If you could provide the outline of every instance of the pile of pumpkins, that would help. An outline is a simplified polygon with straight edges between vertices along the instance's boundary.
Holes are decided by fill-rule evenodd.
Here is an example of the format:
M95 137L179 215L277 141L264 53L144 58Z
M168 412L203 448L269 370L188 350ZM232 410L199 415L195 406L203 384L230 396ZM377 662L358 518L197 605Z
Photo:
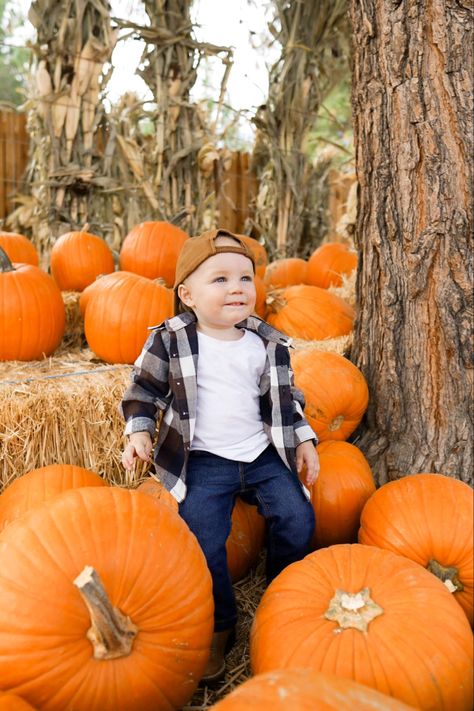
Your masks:
M210 575L197 541L177 512L176 502L155 481L147 480L135 490L107 485L96 473L70 465L55 465L28 472L6 487L0 498L0 707L12 711L177 711L191 700L207 662L213 629L213 605ZM357 711L472 711L473 501L470 486L441 474L418 473L384 485L368 497L357 522L355 537L340 543L318 545L305 559L289 566L265 589L250 630L250 657L253 676L213 706L216 711L252 710ZM246 573L263 541L264 525L254 508L240 501L234 513L227 554L234 581ZM234 554L244 541L251 544L245 554Z
M65 308L60 292L79 292L85 335L90 348L101 359L110 363L133 363L140 352L150 327L173 315L172 289L178 253L189 234L164 220L138 224L126 235L120 251L117 271L111 249L102 237L86 232L69 232L59 237L53 246L50 257L50 275L40 269L37 250L25 236L0 231L0 360L35 360L53 354L63 339L65 324ZM256 313L289 336L309 340L321 340L347 334L353 329L354 309L340 297L328 291L328 287L341 284L342 276L350 274L357 265L357 254L341 243L327 243L316 249L309 259L287 258L268 263L267 251L257 240L244 236L255 256L257 297Z

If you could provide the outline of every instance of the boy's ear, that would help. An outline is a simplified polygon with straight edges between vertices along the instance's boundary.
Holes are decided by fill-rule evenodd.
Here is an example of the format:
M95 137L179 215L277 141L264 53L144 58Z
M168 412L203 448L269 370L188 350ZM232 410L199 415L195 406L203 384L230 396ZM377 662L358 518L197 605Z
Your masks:
M192 306L192 300L189 288L183 283L178 286L177 292L178 296L182 303L183 303L187 306Z

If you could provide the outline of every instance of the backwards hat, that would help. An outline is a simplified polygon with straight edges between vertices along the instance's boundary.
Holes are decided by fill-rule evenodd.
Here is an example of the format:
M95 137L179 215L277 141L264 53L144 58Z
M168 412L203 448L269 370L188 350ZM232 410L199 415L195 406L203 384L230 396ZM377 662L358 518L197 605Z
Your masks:
M175 299L174 298L175 314L179 313L180 300L177 293L178 286L207 259L215 254L231 252L244 255L251 260L255 271L255 260L251 250L244 240L241 237L223 229L217 229L208 231L198 236L185 240L178 258L176 267L174 287ZM216 245L215 240L220 236L234 239L237 244Z

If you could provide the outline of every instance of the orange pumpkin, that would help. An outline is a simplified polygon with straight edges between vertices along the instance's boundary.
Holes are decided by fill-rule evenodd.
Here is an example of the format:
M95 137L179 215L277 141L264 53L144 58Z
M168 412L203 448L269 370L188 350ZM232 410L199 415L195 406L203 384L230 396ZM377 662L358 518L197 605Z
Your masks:
M244 241L245 241L251 250L254 257L256 274L263 279L268 261L268 254L263 244L262 244L256 239L246 235L239 234L238 237Z
M100 358L109 363L133 363L139 355L150 332L148 328L159 323L173 315L173 292L165 287L147 278L137 276L130 289L130 279L115 281L105 289L97 289L88 302L84 322L85 335L90 348Z
M120 283L127 281L130 290L134 282L140 280L140 276L131 272L119 271L104 275L100 275L89 285L83 290L79 298L79 306L81 314L84 318L87 305L92 296L101 290L109 288L113 284Z
M51 272L56 282L61 290L81 291L90 284L101 274L106 274L114 271L115 267L112 251L103 238L87 232L73 231L61 235L56 241L51 251L50 260Z
M52 278L38 267L28 264L12 264L0 246L0 360L16 360L27 361L39 359L52 354L60 344L65 330L65 307L60 291Z
M313 545L318 548L340 543L356 543L360 520L360 515L366 501L375 491L375 484L370 466L363 454L356 446L344 441L328 441L321 442L317 447L320 464L320 469L317 481L311 488L311 500L316 516L316 528Z
M473 615L474 575L473 520L474 516L473 493L469 485L453 478L433 473L418 473L382 485L367 502L362 512L360 524L359 542L391 550L417 562L442 580L465 612L472 626L474 619Z
M305 667L357 681L424 711L444 710L471 711L473 687L472 667L473 663L472 632L465 615L442 583L416 563L392 552L371 546L345 544L324 548L289 566L273 581L264 594L256 613L251 632L251 663L254 674L280 669Z
M34 707L18 696L8 692L4 692L0 691L0 711L35 711Z
M246 503L241 499L237 498L232 515L232 528L226 544L227 558L229 569L233 582L236 582L244 577L256 562L263 545L265 530L265 522L263 518L258 512L256 507ZM148 477L137 487L137 491L148 494L177 512L179 508L176 500L159 481L152 477Z
M254 281L256 289L256 299L255 312L260 318L264 319L266 314L266 299L267 293L265 284L262 278L255 274Z
M11 262L31 264L35 266L39 266L39 258L37 250L33 243L25 236L20 234L0 231L0 247L2 247L8 256Z
M320 351L313 349L304 349L292 353L291 360L296 384L303 392L306 400L305 415L309 423L317 434L320 441L331 440L346 440L358 425L367 407L369 395L366 381L359 369L345 357L335 353Z
M276 328L291 337L310 340L322 340L348 334L352 330L355 310L340 297L325 290L314 286L301 285L287 287L280 293L269 294L267 301L267 321Z
M358 257L356 252L349 249L348 245L338 242L330 242L323 244L314 251L308 259L307 276L307 283L323 288L327 288L330 286L340 287L343 283L342 275L349 276L357 266Z
M130 271L151 279L156 278L162 278L168 287L172 287L174 283L176 265L179 254L184 243L189 238L188 234L176 226L166 221L148 221L136 225L126 236L121 247L119 261L121 270Z
M69 464L55 464L32 470L15 480L5 488L0 497L0 530L32 508L42 504L54 496L68 489L86 486L107 486L106 482L96 473L84 468Z
M208 659L213 627L212 583L201 548L183 520L166 506L141 493L116 487L81 487L64 492L7 526L0 535L0 675L2 685L45 711L62 711L73 708L77 711L174 711L183 707L193 695Z
M249 679L237 687L223 699L210 708L214 711L415 711L412 707L366 686L338 676L325 674L308 669L296 669L278 670L261 674Z
M284 288L293 285L305 284L307 273L307 261L300 258L281 258L269 263L266 268L264 279L267 288Z

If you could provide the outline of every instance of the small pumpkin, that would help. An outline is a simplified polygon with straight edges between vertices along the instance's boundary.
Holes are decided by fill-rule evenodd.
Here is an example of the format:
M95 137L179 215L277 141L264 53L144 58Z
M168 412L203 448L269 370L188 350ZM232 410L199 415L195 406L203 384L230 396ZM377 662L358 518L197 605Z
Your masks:
M59 347L64 334L66 317L64 303L59 289L53 279L38 267L28 264L13 264L0 246L0 360L13 360L28 361L40 359L50 355Z
M376 488L370 465L361 451L354 445L344 441L327 440L318 444L317 451L319 456L320 468L318 479L311 488L311 501L316 515L316 528L312 546L320 548L340 543L356 543L360 521L360 515L365 503L374 492Z
M133 363L140 353L150 332L149 328L160 323L173 315L173 291L145 277L137 276L132 282L128 279L115 281L103 289L97 289L87 303L84 322L84 332L90 348L98 357L109 363Z
M37 249L31 241L24 235L10 232L0 231L0 247L2 247L8 256L11 262L18 263L23 263L30 264L35 266L39 266L39 257Z
M362 511L359 534L359 542L390 550L417 562L442 580L465 612L472 626L474 620L473 610L474 582L474 539L473 522L474 518L473 493L469 485L451 477L433 473L417 473L383 485L369 498Z
M73 231L63 234L57 239L51 251L50 260L51 272L61 291L81 291L90 284L101 274L106 274L114 271L115 267L112 251L104 239L97 235L84 231Z
M291 337L309 340L322 340L348 334L352 330L355 313L353 308L340 297L316 286L299 285L288 287L280 291L269 292L267 300L267 321L276 328Z
M0 495L0 531L8 524L18 518L30 509L42 504L54 496L68 489L85 486L107 486L106 482L96 473L87 469L71 464L54 464L29 471L9 484Z
M291 362L294 372L295 383L303 392L306 400L305 415L321 442L327 440L346 440L359 424L367 407L369 395L367 383L361 371L350 361L340 354L312 349L303 349L292 353Z
M325 288L332 286L337 287L342 286L343 282L342 276L349 276L357 266L358 257L356 252L350 249L346 244L337 242L327 242L318 247L311 255L308 260L307 275L307 283L318 287Z
M286 568L267 588L257 609L251 631L250 651L253 674L258 674L274 670L304 667L350 679L425 711L451 709L471 711L473 687L472 667L473 663L472 631L464 613L441 582L415 562L387 550L359 544L340 544L318 550Z
M282 258L273 261L268 264L265 271L264 281L268 289L283 288L293 285L306 284L308 262L301 258Z
M278 670L256 675L238 686L220 701L211 707L212 711L415 711L414 708L366 686L341 677L302 668Z
M268 263L268 255L264 245L254 238L246 235L236 235L245 242L251 250L254 257L256 274L263 279L265 274L266 267Z
M175 711L182 708L193 695L208 659L214 621L211 578L201 549L183 520L166 506L141 493L117 487L81 487L66 491L27 513L6 527L0 535L0 676L2 685L44 711L62 711L73 708L77 711Z
M162 278L168 287L173 287L177 260L184 242L189 239L189 235L177 226L165 221L147 221L134 226L126 236L122 244L119 257L120 270L129 271L151 279Z

